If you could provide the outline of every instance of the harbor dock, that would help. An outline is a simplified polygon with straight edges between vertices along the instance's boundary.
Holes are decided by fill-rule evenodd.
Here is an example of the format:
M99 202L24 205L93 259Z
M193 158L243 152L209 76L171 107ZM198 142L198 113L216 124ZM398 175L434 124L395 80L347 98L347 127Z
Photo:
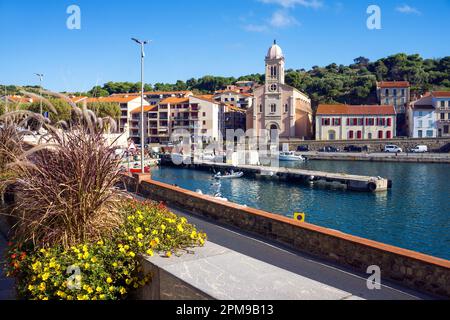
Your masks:
M231 164L211 162L197 162L189 165L183 165L186 167L202 170L207 170L215 172L226 171L240 171L244 173L244 177L262 178L275 179L283 181L297 182L313 184L329 184L338 185L344 187L348 190L364 192L381 192L386 191L392 187L392 182L388 179L380 177L366 176L341 173L335 173L298 169L287 168L281 167L277 168L260 166L246 165L241 165L235 166ZM161 164L175 166L169 158L163 158Z

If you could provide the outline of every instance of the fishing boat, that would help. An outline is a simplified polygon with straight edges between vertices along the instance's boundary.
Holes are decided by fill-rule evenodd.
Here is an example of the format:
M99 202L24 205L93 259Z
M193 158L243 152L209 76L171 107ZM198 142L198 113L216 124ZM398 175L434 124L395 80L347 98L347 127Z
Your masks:
M223 176L220 172L214 175L215 180L216 179L229 179L240 178L245 174L242 172L233 172L229 174L224 174Z
M305 158L301 155L296 155L295 152L281 152L279 155L279 160L282 161L305 161Z

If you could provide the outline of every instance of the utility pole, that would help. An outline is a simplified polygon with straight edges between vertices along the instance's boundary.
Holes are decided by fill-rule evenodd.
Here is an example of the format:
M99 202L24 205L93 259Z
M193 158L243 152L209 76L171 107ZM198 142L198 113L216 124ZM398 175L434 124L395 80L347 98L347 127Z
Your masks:
M137 38L132 38L132 40L139 44L141 48L141 136L141 173L145 174L144 161L144 150L145 144L144 137L145 139L144 130L144 105L143 107L144 99L144 57L145 59L144 45L148 44L148 41L144 41L136 39Z
M39 77L40 83L40 91L39 89L40 95L40 114L43 115L42 100L42 85L44 74L35 73L35 75Z

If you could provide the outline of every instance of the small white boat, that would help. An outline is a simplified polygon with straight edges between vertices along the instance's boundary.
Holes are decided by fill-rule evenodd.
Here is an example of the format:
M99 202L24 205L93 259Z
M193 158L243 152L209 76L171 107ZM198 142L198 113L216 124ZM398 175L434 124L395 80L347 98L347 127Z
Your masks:
M239 172L228 174L222 175L220 172L215 175L214 176L215 179L228 179L241 178L244 174L243 172Z
M279 160L282 161L305 161L305 159L304 157L300 155L296 155L295 152L281 152L279 155Z

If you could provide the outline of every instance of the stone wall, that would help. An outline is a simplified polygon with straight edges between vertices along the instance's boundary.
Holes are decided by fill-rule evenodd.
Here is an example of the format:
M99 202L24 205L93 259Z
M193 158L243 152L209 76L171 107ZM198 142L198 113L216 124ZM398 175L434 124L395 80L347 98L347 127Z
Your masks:
M194 192L151 180L143 180L139 186L139 193L145 197L159 201L163 201L170 205L182 208L198 215L212 219L218 223L240 228L245 231L288 246L296 250L365 273L368 266L375 265L380 266L382 273L382 277L413 289L445 297L450 297L450 261L433 257L415 252L346 234L333 230L306 223L301 223L285 217L200 195ZM127 176L125 180L133 184L133 178ZM129 189L134 191L134 185Z
M383 152L385 145L393 144L398 146L403 149L403 151L409 150L419 145L424 145L428 146L429 152L450 152L450 138L417 139L402 139L381 140L358 140L326 141L313 141L291 140L282 140L281 143L289 143L290 150L296 151L298 146L308 145L310 151L317 151L326 146L332 146L343 150L347 146L351 145L360 146L368 146L370 152Z

